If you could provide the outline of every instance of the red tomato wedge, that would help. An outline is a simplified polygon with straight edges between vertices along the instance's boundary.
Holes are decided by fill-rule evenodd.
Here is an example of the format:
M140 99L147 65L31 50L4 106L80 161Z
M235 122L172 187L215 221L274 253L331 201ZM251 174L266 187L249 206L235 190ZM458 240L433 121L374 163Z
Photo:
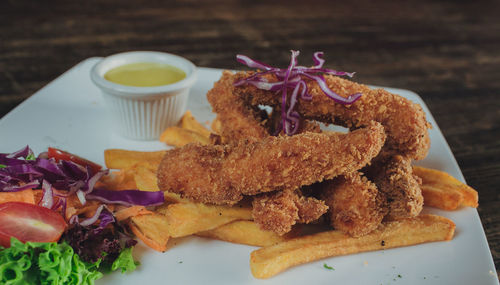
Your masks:
M71 161L77 164L84 166L89 166L92 170L95 173L102 169L102 166L98 164L91 161L70 153L55 148L49 147L47 153L49 158L53 158L58 162L61 160Z
M14 237L23 242L31 241L32 242L54 242L59 240L66 227L66 223L60 214L49 209L36 205L20 202L8 202L0 204L0 245L4 247L10 247L10 238Z

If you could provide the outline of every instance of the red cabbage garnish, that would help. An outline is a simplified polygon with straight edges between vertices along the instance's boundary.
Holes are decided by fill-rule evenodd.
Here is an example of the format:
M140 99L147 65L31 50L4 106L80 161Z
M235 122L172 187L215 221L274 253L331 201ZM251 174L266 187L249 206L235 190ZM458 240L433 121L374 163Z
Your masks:
M76 194L83 205L87 199L96 199L104 202L117 204L150 206L162 204L165 200L162 191L150 192L136 190L114 191L94 188L97 181L103 176L109 173L108 169L95 172L89 167L80 165L70 161L61 160L58 162L51 158L47 158L44 153L40 154L38 158L33 155L33 151L27 146L20 150L12 153L0 153L0 163L2 166L0 169L0 192L14 192L32 188L36 189L41 188L43 192L42 198L39 203L40 205L54 210L61 207L65 210L66 204L66 198L71 195ZM54 188L60 190L55 194Z
M302 100L311 100L312 96L308 92L305 78L316 81L318 85L324 94L336 102L345 105L352 104L361 97L362 93L356 93L351 95L346 98L339 95L328 87L322 74L329 74L339 76L347 76L352 77L354 73L322 68L325 61L322 57L324 52L314 52L313 59L315 66L311 67L298 66L297 58L300 52L291 50L292 54L290 63L287 69L283 69L272 67L266 64L252 59L244 55L236 55L237 61L252 68L262 70L246 78L241 79L234 83L234 86L240 86L246 84L250 84L260 89L272 91L281 92L282 99L281 114L282 121L279 127L288 135L293 135L298 131L300 118L298 113L294 109L298 99L299 93ZM277 76L278 82L269 82L265 77L268 73ZM286 102L288 98L287 93L288 89L293 89L290 102Z
M86 196L90 199L98 200L105 203L110 204L120 204L128 206L136 205L147 206L153 206L162 205L164 198L164 194L160 191L148 192L150 191L130 190L124 190L116 191L97 188Z
M15 152L9 154L5 154L6 159L7 158L14 159L21 157L24 158L33 157L34 155L33 151L30 149L28 145L23 148Z

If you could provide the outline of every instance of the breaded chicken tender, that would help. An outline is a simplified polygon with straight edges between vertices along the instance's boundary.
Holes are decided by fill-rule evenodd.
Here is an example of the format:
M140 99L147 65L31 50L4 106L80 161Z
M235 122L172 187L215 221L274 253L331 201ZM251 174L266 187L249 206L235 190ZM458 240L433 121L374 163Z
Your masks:
M386 137L383 126L378 123L374 122L365 127L346 134L336 133L304 133L293 136L267 137L257 142L243 142L237 145L204 145L192 144L179 148L167 151L158 169L158 185L161 190L178 193L185 197L198 202L221 204L233 204L242 199L243 195L254 195L265 192L297 188L340 175L352 173L368 164L379 152L384 143Z
M336 76L324 75L328 87L341 96L346 97L352 94L360 92L364 94L357 101L349 105L342 105L327 97L319 87L315 81L308 80L307 89L312 98L311 100L298 99L295 109L302 118L340 125L351 128L356 128L367 125L373 121L379 122L384 126L387 133L386 150L415 159L422 159L427 155L430 144L428 130L430 126L420 105L402 97L381 89L373 89ZM234 88L234 95L247 102L249 106L268 105L274 107L281 106L281 96L277 96L275 92L259 89L251 85L247 84ZM253 72L240 72L231 76L233 82L251 75ZM267 77L270 82L277 81L272 75ZM226 80L231 83L231 78L226 74Z
M207 93L207 99L211 105L213 112L217 114L218 134L224 144L230 143L234 144L241 140L246 140L257 141L266 137L279 133L278 125L281 123L281 113L277 107L269 114L255 106L247 104L248 102L239 97L234 92L233 79L233 74L228 71L224 71L221 77ZM320 132L319 123L303 120L300 125L299 133L309 131L316 132Z
M212 107L213 111L217 114L217 119L220 123L220 134L223 142L236 142L240 140L258 140L270 136L265 125L266 120L262 113L258 108L247 105L245 101L235 95L234 92L232 73L228 71L224 71L220 79L215 83L213 88L207 94L207 98Z
M420 178L413 174L411 163L411 159L399 155L391 156L386 156L382 153L370 166L365 169L367 175L377 186L380 191L385 194L388 204L389 212L387 216L388 219L397 219L417 216L422 210L424 202L420 186L421 183Z
M296 223L310 223L318 219L326 212L328 208L323 201L317 199L312 197L306 197L302 195L299 190L285 190L268 193L265 193L255 196L253 203L253 209L252 214L255 222L259 225L261 229L272 231L280 235L288 233Z
M317 186L320 190L320 198L324 200L329 209L327 214L333 227L350 235L356 237L362 236L369 233L378 227L387 213L387 208L385 202L385 197L379 192L374 184L356 172L352 174L338 177L332 180L326 181Z

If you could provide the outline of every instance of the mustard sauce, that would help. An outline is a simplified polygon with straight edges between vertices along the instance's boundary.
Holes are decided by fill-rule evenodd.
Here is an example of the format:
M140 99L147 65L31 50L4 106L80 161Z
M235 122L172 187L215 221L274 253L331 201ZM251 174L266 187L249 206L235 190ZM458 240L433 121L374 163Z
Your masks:
M109 81L122 85L138 87L149 87L167 85L180 81L186 77L186 73L182 70L172 65L148 62L142 62L138 63L135 63L123 65L112 69L108 71L104 74L104 78Z

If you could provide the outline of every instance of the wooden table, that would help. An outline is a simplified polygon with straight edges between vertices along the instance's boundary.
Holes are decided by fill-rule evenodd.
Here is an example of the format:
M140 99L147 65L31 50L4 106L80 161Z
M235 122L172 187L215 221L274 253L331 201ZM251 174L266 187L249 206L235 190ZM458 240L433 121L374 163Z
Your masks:
M242 68L234 59L236 53L246 54L273 65L284 66L288 63L290 49L300 49L302 62L307 63L315 50L325 51L328 67L340 70L357 71L356 80L364 83L408 89L417 92L428 105L452 149L468 183L480 192L479 211L498 272L500 264L500 185L500 1L465 1L461 3L453 1L372 1L364 0L335 3L328 1L240 1L218 0L198 2L193 0L174 3L112 0L104 1L19 1L0 1L0 118L36 91L78 62L92 56L103 56L127 50L158 50L171 52L188 58L199 66L226 68Z

